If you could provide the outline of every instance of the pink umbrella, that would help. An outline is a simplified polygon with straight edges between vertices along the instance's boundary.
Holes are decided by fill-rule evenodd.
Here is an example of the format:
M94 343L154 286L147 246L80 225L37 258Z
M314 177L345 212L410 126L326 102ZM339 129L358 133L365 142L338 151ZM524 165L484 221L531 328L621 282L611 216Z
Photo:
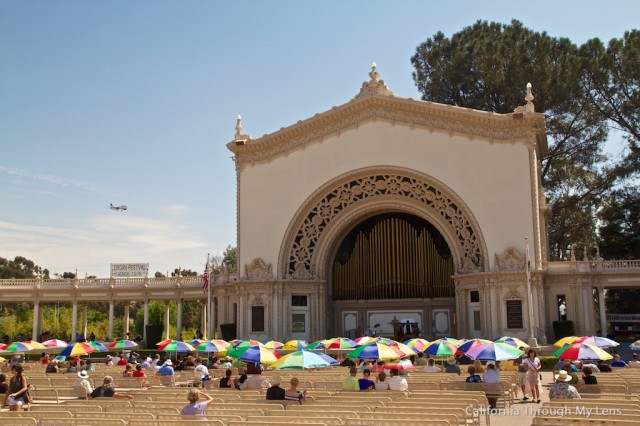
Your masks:
M62 340L56 339L52 339L42 342L42 343L45 347L54 348L64 348L68 346L68 343Z

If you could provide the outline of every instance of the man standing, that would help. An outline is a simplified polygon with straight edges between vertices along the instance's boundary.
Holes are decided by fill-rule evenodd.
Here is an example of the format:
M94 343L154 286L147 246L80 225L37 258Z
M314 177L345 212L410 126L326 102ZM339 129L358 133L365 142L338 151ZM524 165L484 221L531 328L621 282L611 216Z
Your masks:
M349 371L350 375L344 378L343 383L342 389L345 391L352 391L359 392L360 390L358 379L356 378L358 370L355 366L351 366Z

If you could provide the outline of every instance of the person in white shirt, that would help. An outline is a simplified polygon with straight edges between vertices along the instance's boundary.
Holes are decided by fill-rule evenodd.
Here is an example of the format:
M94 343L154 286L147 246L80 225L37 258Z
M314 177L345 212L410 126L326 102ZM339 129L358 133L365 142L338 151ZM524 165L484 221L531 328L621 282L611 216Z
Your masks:
M112 359L113 365L118 365L121 359L118 352L116 352Z
M199 364L194 368L194 373L201 375L200 376L200 381L204 388L204 382L210 380L209 371L207 367L203 364L201 359L200 358L196 358L196 362Z
M389 389L393 391L408 391L408 385L407 380L403 377L399 377L397 369L391 369L391 377L389 381L388 380Z
M640 368L640 363L638 354L633 353L633 358L632 360L628 362L629 367L634 368Z
M442 368L440 367L435 366L435 362L434 359L430 358L428 361L428 365L422 370L425 372L432 373L436 373L442 372Z
M88 395L92 393L93 389L91 384L88 379L89 379L89 376L87 372L87 371L82 370L84 371L77 372L78 378L74 383L74 387L81 387L85 389L87 394Z
M485 384L489 384L493 383L495 384L499 383L499 372L500 371L496 370L495 364L488 364L486 365L487 371L484 373L483 380ZM497 397L486 395L491 409L496 409Z
M379 372L377 377L378 379L375 384L375 390L389 390L390 388L388 382L385 382L386 378L386 373L382 372Z

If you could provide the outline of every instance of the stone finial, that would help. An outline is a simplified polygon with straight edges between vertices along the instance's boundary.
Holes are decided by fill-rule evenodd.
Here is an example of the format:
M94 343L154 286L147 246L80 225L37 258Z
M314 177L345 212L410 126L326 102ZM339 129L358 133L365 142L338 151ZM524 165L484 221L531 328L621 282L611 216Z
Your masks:
M588 262L588 251L586 246L584 246L583 259L584 262Z
M527 93L524 99L526 100L525 111L528 112L535 112L534 104L533 103L534 97L532 93L532 86L530 82L526 84L526 87Z
M574 245L571 245L570 254L570 261L572 262L576 262L575 252L574 249Z
M596 261L601 260L599 248L599 246L596 246Z
M374 62L369 73L370 81L363 82L360 92L356 95L355 99L362 97L370 95L377 95L390 96L394 95L394 94L385 83L383 80L379 79L380 74L377 70L377 66L375 62Z
M373 62L372 65L372 69L369 75L371 79L371 82L375 82L379 80L379 78L380 74L377 71L377 66L375 62Z
M242 133L243 128L242 125L242 119L240 115L238 115L236 119L236 125L235 129L236 131L234 141L238 144L244 144L247 140L251 138L250 136Z

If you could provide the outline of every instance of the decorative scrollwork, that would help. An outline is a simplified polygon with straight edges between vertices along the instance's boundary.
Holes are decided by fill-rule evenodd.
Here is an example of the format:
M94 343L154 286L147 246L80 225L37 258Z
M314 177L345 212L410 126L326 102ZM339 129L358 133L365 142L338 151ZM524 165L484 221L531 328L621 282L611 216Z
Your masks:
M296 233L288 254L287 272L290 277L296 279L313 279L313 257L320 237L339 212L360 201L373 197L394 195L411 198L420 202L435 215L439 216L449 224L451 232L455 236L464 260L464 269L466 273L482 270L483 266L480 242L473 228L472 223L463 210L445 193L432 185L417 178L395 174L375 174L354 179L335 188L319 200L309 211Z

